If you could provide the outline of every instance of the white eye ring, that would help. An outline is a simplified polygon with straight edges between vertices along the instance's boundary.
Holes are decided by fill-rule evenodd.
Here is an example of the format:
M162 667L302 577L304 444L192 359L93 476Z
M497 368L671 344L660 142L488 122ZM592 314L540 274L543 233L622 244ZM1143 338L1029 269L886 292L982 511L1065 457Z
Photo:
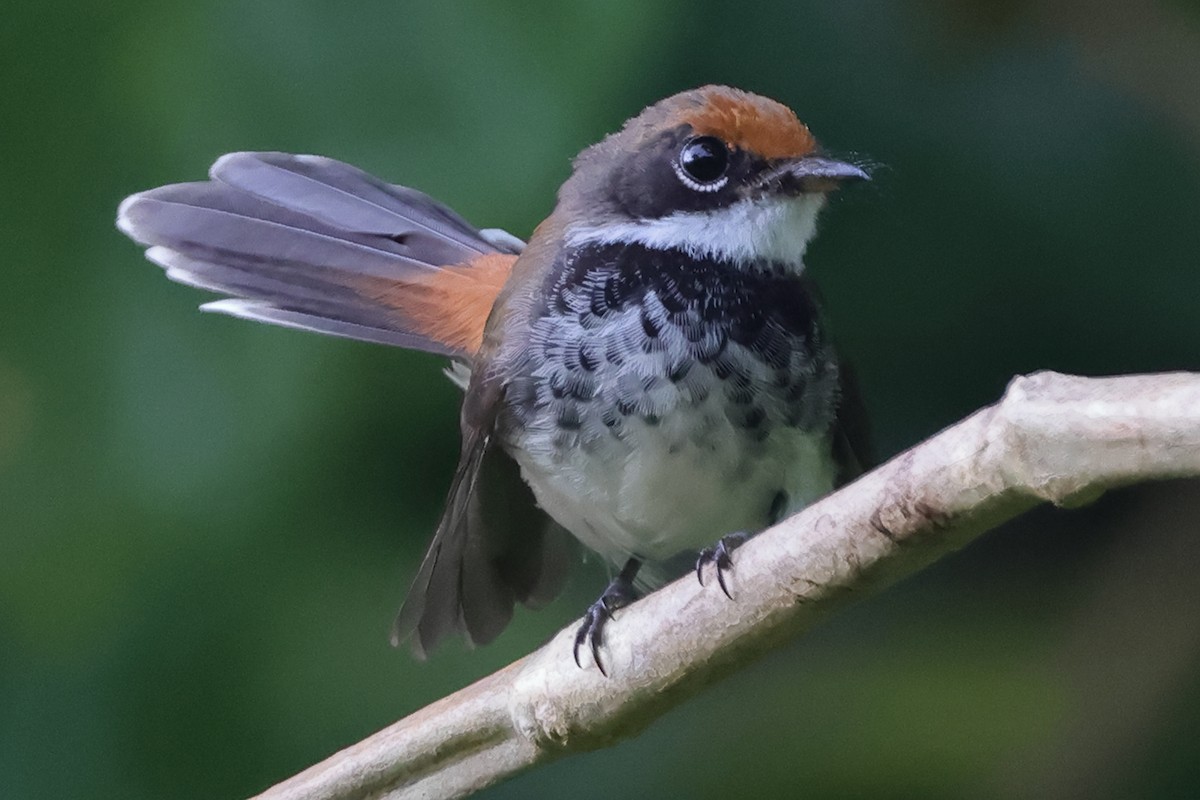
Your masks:
M728 176L726 175L715 181L708 183L700 183L690 177L676 159L672 164L675 173L680 181L690 189L699 192L709 193L718 191L726 185L728 181Z

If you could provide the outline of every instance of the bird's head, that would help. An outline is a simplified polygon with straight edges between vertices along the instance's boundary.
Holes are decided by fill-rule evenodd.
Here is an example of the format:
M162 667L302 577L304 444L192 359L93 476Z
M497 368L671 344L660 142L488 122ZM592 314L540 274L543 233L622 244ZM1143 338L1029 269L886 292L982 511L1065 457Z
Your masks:
M556 215L569 244L630 242L741 263L767 260L799 267L827 194L846 182L869 179L862 167L823 155L810 131L789 108L771 99L723 86L706 86L669 97L643 110L620 130L579 154L573 173L560 192Z

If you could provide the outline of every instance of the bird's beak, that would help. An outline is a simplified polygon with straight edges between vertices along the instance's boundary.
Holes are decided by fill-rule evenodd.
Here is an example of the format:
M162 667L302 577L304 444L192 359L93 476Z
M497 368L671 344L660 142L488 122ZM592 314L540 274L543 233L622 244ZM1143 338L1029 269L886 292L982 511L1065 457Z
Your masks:
M821 156L806 156L796 159L787 161L766 174L763 180L763 188L788 194L801 194L829 192L839 188L843 183L870 180L870 175L862 168L853 164Z

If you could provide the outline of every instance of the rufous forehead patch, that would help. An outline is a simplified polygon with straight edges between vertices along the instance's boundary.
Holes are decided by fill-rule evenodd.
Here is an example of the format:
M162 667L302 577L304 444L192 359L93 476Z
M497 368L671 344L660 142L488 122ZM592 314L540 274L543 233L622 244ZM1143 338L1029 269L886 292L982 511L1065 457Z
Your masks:
M768 159L796 158L812 153L816 147L816 142L809 130L788 107L767 98L742 92L714 90L703 94L698 105L682 110L679 115L680 122L690 125L697 134L717 136L730 145Z

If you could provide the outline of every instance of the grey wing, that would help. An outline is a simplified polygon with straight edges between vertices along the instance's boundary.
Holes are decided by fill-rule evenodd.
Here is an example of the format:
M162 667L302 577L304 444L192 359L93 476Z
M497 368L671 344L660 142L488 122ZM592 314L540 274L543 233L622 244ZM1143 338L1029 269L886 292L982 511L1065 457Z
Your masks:
M392 645L408 640L415 656L422 658L446 636L461 632L473 644L487 644L509 624L516 602L535 608L552 600L562 587L569 564L570 544L566 533L537 508L530 490L520 477L516 464L482 430L464 434L462 455L452 483L442 520L393 626Z
M480 231L441 203L414 189L388 184L348 164L324 157L268 152L226 154L211 167L209 181L169 185L130 196L120 206L117 225L126 235L148 247L147 258L163 267L172 280L231 296L203 306L207 310L281 325L461 357L463 352L419 331L398 308L379 300L448 266L460 266L485 253L519 253L521 241L501 231Z

